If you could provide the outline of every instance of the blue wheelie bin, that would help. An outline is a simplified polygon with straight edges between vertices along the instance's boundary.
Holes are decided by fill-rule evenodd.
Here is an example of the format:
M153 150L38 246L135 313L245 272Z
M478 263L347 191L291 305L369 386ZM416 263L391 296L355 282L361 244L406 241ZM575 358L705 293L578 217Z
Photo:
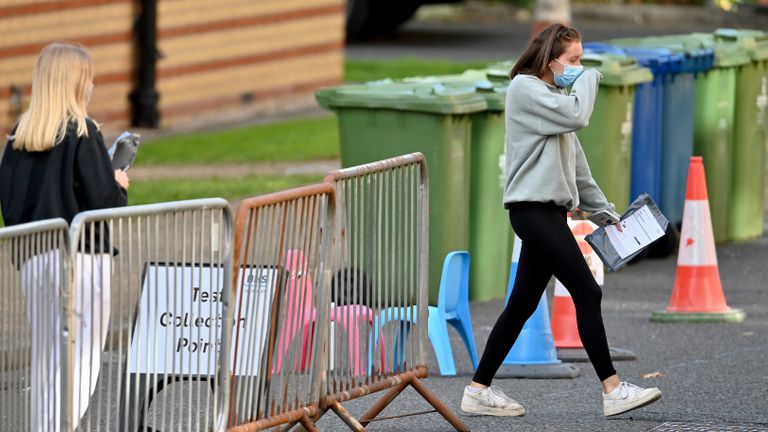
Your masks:
M653 81L638 85L635 92L632 146L630 185L630 200L644 192L652 196L655 200L659 201L661 194L662 168L661 164L662 154L662 139L663 105L667 76L677 71L682 63L683 57L668 50L633 47L621 47L604 43L584 43L585 52L616 54L635 58L640 66L649 68L653 74Z
M616 39L607 42L611 45L631 50L646 49L663 50L680 55L683 61L677 62L671 72L663 75L664 87L662 105L662 131L660 193L657 203L668 219L678 228L682 223L688 167L689 162L694 150L694 130L696 106L696 82L699 74L708 71L715 65L714 49L704 47L678 44L665 38L652 37L639 39Z

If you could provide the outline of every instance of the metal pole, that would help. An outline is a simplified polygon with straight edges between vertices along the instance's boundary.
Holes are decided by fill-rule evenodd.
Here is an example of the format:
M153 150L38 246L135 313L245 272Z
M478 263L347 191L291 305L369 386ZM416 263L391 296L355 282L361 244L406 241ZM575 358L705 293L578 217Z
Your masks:
M139 11L134 31L136 58L136 85L130 96L132 107L131 125L140 127L159 128L160 116L158 108L159 95L156 89L156 65L159 54L157 47L157 0L139 0Z

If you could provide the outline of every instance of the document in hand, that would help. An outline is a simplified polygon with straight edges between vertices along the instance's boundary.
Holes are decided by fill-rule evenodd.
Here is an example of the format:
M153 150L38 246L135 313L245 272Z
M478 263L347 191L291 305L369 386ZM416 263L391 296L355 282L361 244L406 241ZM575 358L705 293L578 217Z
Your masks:
M619 231L616 226L610 225L599 228L585 238L608 268L611 271L617 271L655 240L663 236L668 226L668 221L648 194L643 193L637 198L621 218L620 223L624 231Z
M113 169L119 169L126 170L133 165L140 143L140 135L126 131L122 133L108 150L108 154L112 160Z

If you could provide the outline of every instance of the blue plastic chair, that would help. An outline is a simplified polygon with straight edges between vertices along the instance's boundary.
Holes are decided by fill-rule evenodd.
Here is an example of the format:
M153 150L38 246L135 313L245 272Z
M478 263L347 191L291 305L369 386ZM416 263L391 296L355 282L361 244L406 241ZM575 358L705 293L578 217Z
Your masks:
M447 323L451 324L459 333L469 353L474 369L478 366L477 350L474 338L469 308L469 253L465 251L454 251L447 255L443 266L438 296L438 307L429 306L428 335L434 349L441 375L446 376L456 375L456 369L449 337ZM408 324L417 322L418 317L416 307L391 307L381 311L379 315L379 324L375 326L374 337L372 348L376 346L379 336L379 330L392 321L401 321ZM409 331L410 325L401 327L400 340L395 344L394 355L395 371L403 364L403 353L400 348L404 343L405 333ZM373 358L371 349L368 358Z

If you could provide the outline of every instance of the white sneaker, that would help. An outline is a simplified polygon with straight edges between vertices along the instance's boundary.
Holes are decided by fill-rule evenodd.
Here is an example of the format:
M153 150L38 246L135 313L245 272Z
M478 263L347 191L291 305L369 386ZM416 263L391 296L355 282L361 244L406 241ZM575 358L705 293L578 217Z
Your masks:
M611 392L607 394L603 394L604 416L612 416L645 406L654 402L661 398L661 391L657 388L642 388L626 382L621 382L619 386Z
M467 386L464 391L461 408L465 413L498 416L520 416L524 414L525 410L523 406L514 400L508 397L502 390L497 387L493 386L477 391L470 391L470 386Z

